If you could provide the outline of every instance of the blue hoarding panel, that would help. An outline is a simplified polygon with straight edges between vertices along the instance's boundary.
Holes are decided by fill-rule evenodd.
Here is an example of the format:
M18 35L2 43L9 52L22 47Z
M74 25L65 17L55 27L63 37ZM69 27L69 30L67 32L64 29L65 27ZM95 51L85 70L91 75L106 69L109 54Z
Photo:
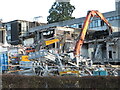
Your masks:
M93 76L99 76L99 72L97 71L93 71Z
M100 76L107 76L108 74L108 72L106 71L101 71L100 74Z
M8 57L7 52L3 53L0 53L0 66L2 69L2 71L5 70L9 69L8 68Z
M107 76L108 74L108 72L106 71L93 71L93 76Z

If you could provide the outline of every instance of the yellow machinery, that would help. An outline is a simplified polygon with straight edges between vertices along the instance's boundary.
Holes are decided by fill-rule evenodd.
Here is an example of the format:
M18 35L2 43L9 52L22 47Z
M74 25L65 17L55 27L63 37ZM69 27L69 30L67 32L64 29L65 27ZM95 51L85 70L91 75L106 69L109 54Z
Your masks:
M79 71L73 71L69 70L67 71L63 71L59 72L60 76L79 76Z
M31 61L28 59L28 55L25 55L21 56L21 61Z
M59 39L54 39L46 41L45 40L45 45L49 45L55 43L55 42L59 42Z

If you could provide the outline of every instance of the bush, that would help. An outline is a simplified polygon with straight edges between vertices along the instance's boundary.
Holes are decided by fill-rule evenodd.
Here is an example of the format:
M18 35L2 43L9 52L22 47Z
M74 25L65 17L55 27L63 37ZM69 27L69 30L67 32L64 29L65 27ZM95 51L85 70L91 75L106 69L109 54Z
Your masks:
M5 88L120 88L119 83L120 85L120 77L108 76L94 76L78 77L59 77L55 76L47 77L31 76L14 75L3 75L2 78L2 87Z

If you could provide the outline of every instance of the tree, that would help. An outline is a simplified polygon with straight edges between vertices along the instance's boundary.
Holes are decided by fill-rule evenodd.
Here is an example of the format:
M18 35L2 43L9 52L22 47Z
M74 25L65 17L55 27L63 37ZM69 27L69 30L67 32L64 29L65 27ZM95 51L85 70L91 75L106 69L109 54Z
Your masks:
M75 18L71 16L73 15L72 14L75 9L76 8L69 3L71 2L55 2L52 6L50 10L49 11L50 14L47 18L48 23L52 23L66 20L73 19Z

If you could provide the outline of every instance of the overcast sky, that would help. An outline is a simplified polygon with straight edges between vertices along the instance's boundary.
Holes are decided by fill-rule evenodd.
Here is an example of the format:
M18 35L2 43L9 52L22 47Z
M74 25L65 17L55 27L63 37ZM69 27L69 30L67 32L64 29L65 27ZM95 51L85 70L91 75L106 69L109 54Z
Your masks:
M43 17L38 20L42 22L47 22L47 17L49 14L48 12L51 7L55 1L56 0L0 0L0 18L2 18L4 23L5 22L10 21L18 19L22 20L26 20L33 21L34 17L41 16ZM87 11L90 10L98 10L102 13L111 11L115 10L115 0L71 0L71 4L75 6L76 10L75 8L73 15L74 17L79 18L85 16L86 16Z

